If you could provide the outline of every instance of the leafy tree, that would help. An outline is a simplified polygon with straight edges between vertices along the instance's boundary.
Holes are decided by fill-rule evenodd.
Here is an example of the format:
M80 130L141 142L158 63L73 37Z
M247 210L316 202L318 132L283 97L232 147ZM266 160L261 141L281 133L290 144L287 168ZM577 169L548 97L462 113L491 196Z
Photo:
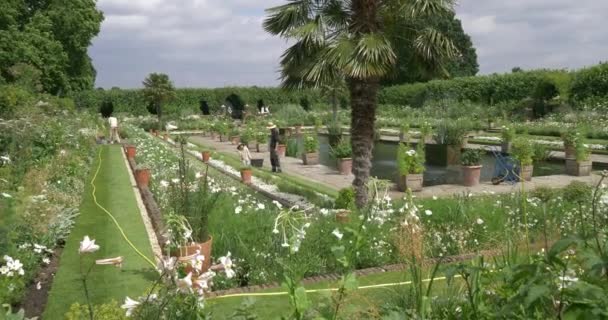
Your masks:
M199 100L200 106L200 110L203 115L209 115L210 113L210 109L208 103L204 98L205 97L201 97L200 102Z
M264 29L272 34L289 39L293 45L284 52L281 62L282 82L285 87L321 86L343 77L348 85L351 100L351 143L353 151L353 172L355 176L353 183L356 193L356 203L360 208L368 203L368 191L367 184L370 174L378 91L380 87L380 81L389 74L396 64L397 56L395 52L394 33L396 23L405 20L412 21L412 25L421 25L416 22L453 14L453 0L354 0L348 1L326 0L324 1L290 1L286 4L268 9L268 16L264 22ZM443 33L430 26L423 28L418 28L403 36L413 43L412 50L420 60L429 66L444 66L446 61L454 57L457 50L452 42Z
M448 78L470 76L476 75L479 70L476 51L470 37L464 31L460 20L456 18L454 14L450 13L443 16L433 17L429 19L418 20L403 19L396 22L393 26L391 40L394 44L397 60L396 65L391 74L383 81L383 85L395 85L407 83L422 82L438 78ZM446 60L444 64L430 64L416 54L413 47L415 43L411 41L411 33L430 27L441 32L452 41L458 52L453 58Z
M233 93L226 97L226 103L230 105L232 109L232 117L236 119L242 119L242 114L245 108L245 103L242 98L238 95L234 93Z
M94 0L2 0L0 4L0 76L6 78L9 69L18 64L27 64L39 70L42 74L40 80L44 91L53 94L64 94L71 90L93 89L95 72L87 51L93 38L98 34L103 16L97 8Z
M158 117L159 129L163 129L162 118L162 105L175 97L175 89L173 84L168 75L160 73L151 73L143 82L144 87L143 92L144 98L149 104L153 105L157 116Z

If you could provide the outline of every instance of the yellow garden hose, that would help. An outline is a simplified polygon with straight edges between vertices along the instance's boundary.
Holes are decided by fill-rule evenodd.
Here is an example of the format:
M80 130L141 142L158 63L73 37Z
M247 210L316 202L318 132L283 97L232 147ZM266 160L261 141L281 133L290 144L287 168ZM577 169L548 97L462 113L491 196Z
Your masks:
M95 173L90 183L92 187L92 196L95 204L109 216L112 220L120 232L125 241L129 244L131 248L149 264L154 268L158 267L154 262L147 257L139 250L135 246L129 239L126 235L124 231L114 216L104 207L97 201L96 194L96 190L95 181L99 173L101 168L102 158L101 156L103 148L99 148L98 157L98 165Z

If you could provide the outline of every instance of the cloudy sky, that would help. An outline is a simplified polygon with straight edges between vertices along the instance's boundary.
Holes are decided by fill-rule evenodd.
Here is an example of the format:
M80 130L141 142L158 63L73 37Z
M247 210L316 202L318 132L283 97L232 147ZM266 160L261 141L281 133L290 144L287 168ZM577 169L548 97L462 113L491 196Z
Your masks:
M252 85L265 86L277 84L278 59L286 45L284 41L266 34L261 27L265 8L284 3L284 0L98 0L98 5L105 15L100 34L95 40L90 52L97 70L97 87L138 87L149 72L168 73L178 87L218 87L230 85ZM465 30L472 38L478 53L481 73L506 72L516 65L525 68L577 68L608 60L608 30L605 26L605 18L608 13L608 0L461 0L456 10Z

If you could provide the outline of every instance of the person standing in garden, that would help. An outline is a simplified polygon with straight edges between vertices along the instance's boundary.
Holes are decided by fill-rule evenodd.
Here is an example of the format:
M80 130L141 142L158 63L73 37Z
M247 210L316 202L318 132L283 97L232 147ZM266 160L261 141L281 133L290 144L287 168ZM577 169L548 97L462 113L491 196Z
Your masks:
M112 143L116 142L120 144L120 140L118 132L118 121L116 117L112 116L111 115L108 119L110 126L110 138L109 142Z
M276 125L270 122L267 127L270 131L271 134L269 150L270 148L270 160L272 168L272 172L276 172L278 173L282 172L280 165L279 157L277 149L279 142L279 132Z
M242 164L245 166L250 166L251 164L251 157L252 159L248 146L242 143L240 143L237 147L238 152L240 156Z

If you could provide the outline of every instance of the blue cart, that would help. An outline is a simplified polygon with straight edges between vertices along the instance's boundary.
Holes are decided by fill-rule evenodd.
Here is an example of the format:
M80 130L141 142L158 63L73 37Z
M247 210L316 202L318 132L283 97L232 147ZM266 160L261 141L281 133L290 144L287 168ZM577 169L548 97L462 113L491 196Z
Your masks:
M518 173L520 169L519 168L518 161L509 155L501 152L491 147L490 149L495 158L495 167L493 176L491 181L495 185L505 182L513 184L519 181Z

